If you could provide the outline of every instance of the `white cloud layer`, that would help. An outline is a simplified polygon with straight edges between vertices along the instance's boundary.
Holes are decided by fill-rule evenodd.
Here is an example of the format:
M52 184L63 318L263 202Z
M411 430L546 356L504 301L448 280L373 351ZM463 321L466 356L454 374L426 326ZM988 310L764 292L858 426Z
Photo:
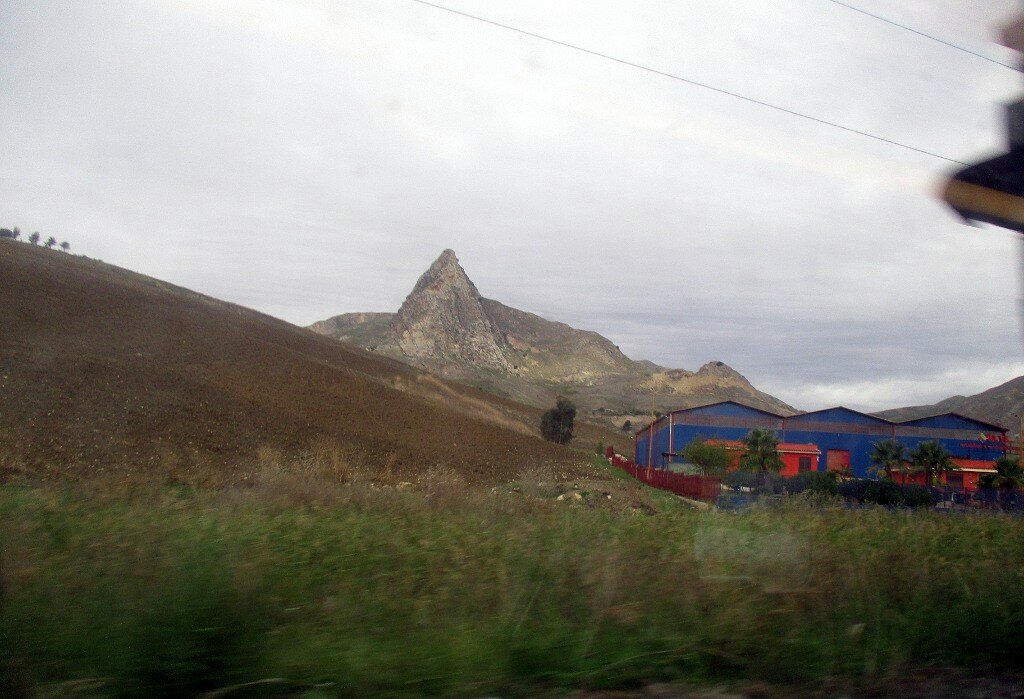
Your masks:
M417 277L444 247L453 247L485 296L605 334L631 356L691 368L715 357L788 402L807 409L838 403L873 410L975 392L1022 373L1018 240L1003 230L965 228L933 196L947 162L405 1L180 0L62 5L16 0L0 4L0 28L7 40L0 73L6 137L0 140L0 222L65 237L79 251L303 324L343 311L396 309ZM973 160L1002 147L1000 105L1021 92L1020 74L822 0L721 3L449 0L451 6L961 160ZM999 23L1018 8L1012 0L861 1L858 6L1004 62L1018 59L991 40Z

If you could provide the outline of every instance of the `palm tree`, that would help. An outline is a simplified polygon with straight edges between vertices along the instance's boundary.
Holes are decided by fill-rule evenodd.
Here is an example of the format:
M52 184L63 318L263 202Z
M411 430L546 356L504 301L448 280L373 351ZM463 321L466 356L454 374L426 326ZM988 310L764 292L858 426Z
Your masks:
M996 461L995 467L996 471L994 482L1002 492L1004 507L1009 507L1013 493L1024 485L1024 470L1017 459L1007 456L1003 456Z
M778 439L773 431L765 428L755 428L742 441L747 447L740 459L740 467L747 470L756 471L760 474L761 484L765 483L769 472L778 472L783 466L778 450Z
M65 252L68 252L70 246L69 242L65 241L61 242L59 247Z
M54 247L57 243L57 241L54 236L49 236L51 237L48 237L45 243L45 247L50 248Z
M893 480L893 471L902 467L906 459L905 453L906 449L903 444L894 439L888 439L873 444L873 450L870 456L873 466L872 470L877 474L884 474L885 479Z
M997 482L1000 488L1007 490L1013 490L1024 486L1024 470L1017 459L1007 456L1003 456L996 461L995 468L997 476Z
M951 460L949 453L942 445L935 441L927 441L919 444L909 455L914 473L925 473L925 485L931 486L937 475L955 470L955 466Z
M29 241L34 245L38 244L41 236L38 232L33 232L29 237Z

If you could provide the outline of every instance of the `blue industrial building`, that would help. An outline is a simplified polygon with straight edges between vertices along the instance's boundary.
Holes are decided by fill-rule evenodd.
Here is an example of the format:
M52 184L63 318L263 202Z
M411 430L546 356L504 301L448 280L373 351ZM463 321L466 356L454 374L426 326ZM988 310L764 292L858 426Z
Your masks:
M986 471L992 468L990 464L1006 453L1006 429L1001 426L950 413L900 422L895 422L843 407L836 407L789 416L785 416L743 405L732 400L708 405L672 411L635 433L635 460L638 465L662 468L693 439L740 440L756 427L774 431L781 442L816 445L822 451L818 469L845 472L857 477L867 477L874 443L894 438L911 450L924 441L935 441L944 446L961 469Z

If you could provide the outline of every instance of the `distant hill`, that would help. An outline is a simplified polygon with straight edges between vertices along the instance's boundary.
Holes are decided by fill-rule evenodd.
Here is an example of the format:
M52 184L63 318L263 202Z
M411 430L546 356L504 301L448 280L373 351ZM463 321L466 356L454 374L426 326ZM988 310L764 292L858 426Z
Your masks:
M983 421L1002 425L1015 434L1019 432L1021 415L1024 410L1024 375L978 394L970 396L954 396L931 405L916 406L892 409L875 413L881 417L892 420L907 420L945 412L954 412Z
M631 360L612 342L596 332L581 330L482 297L451 250L445 250L421 277L396 313L347 313L312 324L311 330L402 360L447 377L538 406L550 405L557 393L569 395L584 409L599 415L616 415L618 424L629 416L649 414L652 396L659 411L731 398L759 408L790 414L796 411L791 406L755 388L740 374L720 361L709 362L696 371L663 368L651 362Z
M156 473L168 478L215 472L221 477L245 481L269 451L290 458L311 448L333 448L348 463L406 478L436 468L457 470L468 482L497 483L516 478L521 469L542 466L571 474L581 461L575 452L540 440L538 433L540 410L442 380L408 365L343 344L257 312L96 261L14 241L0 240L0 480L20 474L78 478L100 473ZM610 436L594 426L580 425L579 442L589 446ZM372 317L360 323L371 328Z

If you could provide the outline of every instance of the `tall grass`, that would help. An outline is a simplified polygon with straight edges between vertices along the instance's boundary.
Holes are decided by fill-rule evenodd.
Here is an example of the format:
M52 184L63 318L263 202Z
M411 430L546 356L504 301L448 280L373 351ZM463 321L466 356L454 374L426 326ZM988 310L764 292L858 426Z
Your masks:
M522 493L469 491L445 475L412 491L358 484L334 487L331 498L310 498L309 487L257 485L246 490L208 491L179 487L108 496L43 488L0 489L3 600L0 609L0 669L8 686L60 694L85 689L109 695L190 694L264 680L263 691L304 689L329 694L436 694L533 693L561 687L619 687L673 679L701 682L739 677L808 686L857 687L921 666L1019 667L1023 653L1024 523L1007 517L831 510L796 505L738 515L677 509L591 508Z

